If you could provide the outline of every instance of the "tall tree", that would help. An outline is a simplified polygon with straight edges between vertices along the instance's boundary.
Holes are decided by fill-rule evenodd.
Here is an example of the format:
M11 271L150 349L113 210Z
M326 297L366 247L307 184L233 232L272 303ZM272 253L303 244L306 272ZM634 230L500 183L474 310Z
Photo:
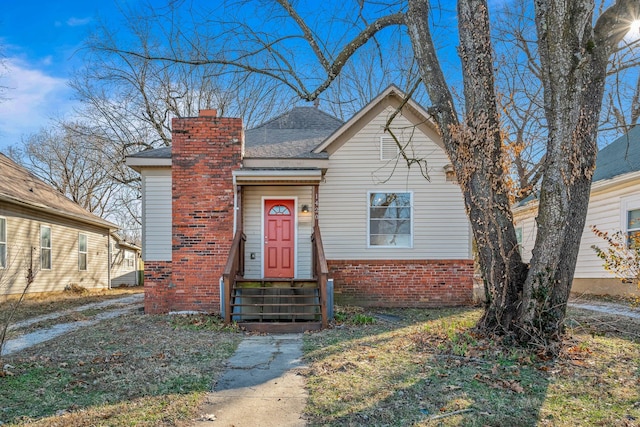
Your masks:
M638 0L616 0L596 16L594 0L533 0L533 5L546 131L545 155L542 165L537 237L530 266L523 263L518 252L510 205L496 86L496 70L488 2L484 0L457 0L458 53L461 65L462 105L457 105L450 84L451 72L444 73L442 62L452 60L438 44L442 42L433 31L435 23L442 19L441 10L432 8L429 0L408 0L400 2L361 2L333 9L334 17L329 19L305 3L276 0L277 5L258 1L249 7L260 8L261 19L230 19L231 3L224 5L225 22L208 20L207 38L216 28L219 42L227 35L233 36L217 50L198 51L196 56L179 56L170 51L152 54L148 51L117 49L119 53L135 58L205 66L215 64L268 76L287 86L304 100L314 100L330 87L356 52L389 27L404 26L430 103L429 111L438 126L461 187L477 247L481 271L489 297L479 328L489 332L509 335L524 343L549 347L560 339L581 236L584 224L596 154L596 134L610 56L617 50L631 23L640 13ZM168 33L181 33L179 38L184 44L198 35L172 27ZM305 56L297 49L307 48Z

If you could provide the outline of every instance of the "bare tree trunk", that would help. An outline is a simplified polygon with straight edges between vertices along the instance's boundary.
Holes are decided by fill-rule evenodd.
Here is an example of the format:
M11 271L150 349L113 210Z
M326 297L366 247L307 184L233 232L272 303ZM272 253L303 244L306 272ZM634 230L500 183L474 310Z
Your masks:
M434 107L431 111L437 121L463 193L477 248L483 278L488 294L486 310L480 322L480 327L486 330L503 333L509 330L517 314L517 306L526 274L526 265L521 261L509 203L508 190L505 184L499 122L494 88L492 51L489 36L489 18L486 2L479 0L459 1L458 13L460 37L460 55L463 60L464 89L466 113L464 124L458 122L443 74L433 72L440 69L428 28L429 1L425 0L409 1L407 22L417 60L423 73L423 78Z
M551 1L544 3L536 1L536 22L539 38L539 50L543 72L541 76L545 91L545 113L549 125L546 157L537 220L538 232L517 322L518 333L523 340L537 342L541 345L557 340L563 331L563 324L589 201L592 174L595 167L597 148L596 140L598 117L602 103L608 58L612 46L606 34L595 32L592 26L593 8L586 2L570 2ZM563 37L552 35L551 30L558 34L558 28Z

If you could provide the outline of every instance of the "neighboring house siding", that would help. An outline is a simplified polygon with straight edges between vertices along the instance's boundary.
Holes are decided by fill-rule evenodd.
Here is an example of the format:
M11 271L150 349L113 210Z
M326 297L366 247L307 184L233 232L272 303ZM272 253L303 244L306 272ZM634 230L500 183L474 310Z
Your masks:
M319 191L319 219L326 257L331 260L441 259L470 259L470 231L459 186L455 183L446 181L443 167L450 162L443 150L402 116L398 116L394 121L397 132L405 141L412 138L409 155L426 158L430 182L421 175L418 165L414 165L409 172L402 157L397 162L380 159L380 137L389 135L383 132L387 118L394 110L388 107L330 156L330 165ZM368 248L367 223L368 195L369 191L386 192L411 192L413 196L413 248Z
M121 247L117 244L113 244L112 257L112 271L111 284L113 287L126 286L134 286L138 285L138 256L135 250L128 248Z
M521 255L524 262L529 262L532 256L532 252L537 234L537 228L535 220L535 214L528 213L520 215L514 214L516 229L521 229L522 233L522 246Z
M142 203L143 207L143 259L147 261L170 261L172 257L172 191L171 168L155 169L149 168L142 171L143 199Z
M611 233L625 229L626 206L640 206L640 182L629 183L598 189L597 185L603 185L603 181L593 184L597 187L592 191L577 260L572 291L612 295L619 294L632 293L636 290L621 283L614 275L603 268L603 261L597 257L591 245L596 245L602 248L606 247L606 242L594 235L590 226L596 226L599 230ZM535 220L538 208L526 209L514 213L515 228L521 227L523 231L523 260L528 263L532 256L531 252L535 243L537 228Z
M39 213L20 207L2 204L0 208L0 216L7 219L7 268L0 271L0 294L10 294L21 293L26 284L25 275L31 259L30 248L33 248L33 265L37 277L28 292L40 292L61 291L70 285L77 285L90 289L100 289L109 287L108 231L45 213ZM40 270L40 226L47 226L51 228L52 243L51 248L51 270ZM80 271L78 264L78 236L80 232L87 236L87 271Z
M263 240L262 219L264 214L263 209L263 199L289 199L293 198L297 200L296 211L297 227L297 265L296 278L311 278L311 250L312 216L311 212L304 214L300 212L302 205L308 205L312 210L312 188L308 186L284 186L278 187L257 186L253 187L245 187L243 196L244 204L243 208L244 214L244 231L247 239L245 249L245 278L262 278L262 262ZM251 260L251 253L255 254L255 258Z
M584 231L581 242L576 268L575 278L610 278L614 277L612 273L608 272L602 267L603 261L597 257L591 246L596 245L602 247L606 246L606 242L596 236L591 229L592 224L602 231L613 232L626 229L623 221L622 202L633 200L640 201L640 182L633 185L613 188L604 192L594 192L590 199Z

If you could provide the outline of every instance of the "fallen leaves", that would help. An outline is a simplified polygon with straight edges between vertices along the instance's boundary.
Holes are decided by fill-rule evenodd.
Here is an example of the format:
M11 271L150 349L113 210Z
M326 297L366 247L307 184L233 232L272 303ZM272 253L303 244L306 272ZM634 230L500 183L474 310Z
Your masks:
M506 380L498 378L492 377L478 373L473 378L478 381L489 385L494 388L499 388L511 391L517 393L524 393L524 388L515 380Z

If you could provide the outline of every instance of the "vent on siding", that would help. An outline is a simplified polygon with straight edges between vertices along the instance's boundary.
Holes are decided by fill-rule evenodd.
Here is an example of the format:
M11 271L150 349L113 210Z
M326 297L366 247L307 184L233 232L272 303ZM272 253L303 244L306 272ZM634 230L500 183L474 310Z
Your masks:
M384 136L380 138L380 160L392 160L398 157L399 152L399 148L393 138L389 136Z

